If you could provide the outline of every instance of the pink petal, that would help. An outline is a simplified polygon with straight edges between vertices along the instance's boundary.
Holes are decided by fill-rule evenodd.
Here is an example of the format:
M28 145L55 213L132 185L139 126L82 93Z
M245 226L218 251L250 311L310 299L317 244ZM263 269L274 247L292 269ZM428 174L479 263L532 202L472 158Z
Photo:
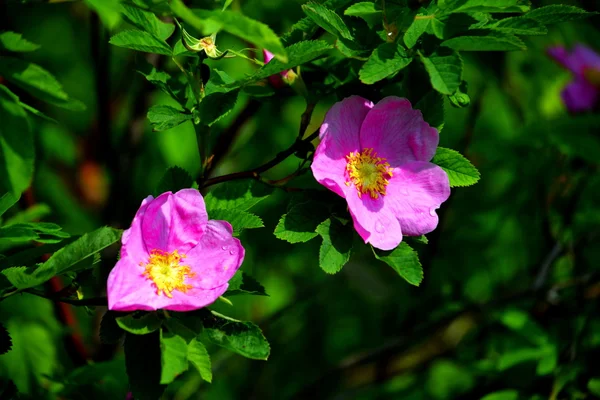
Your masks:
M371 102L359 96L351 96L333 105L326 115L320 130L321 141L316 150L311 168L316 180L323 185L339 195L344 197L346 157L349 153L361 150L359 140L360 128L366 115L373 106Z
M245 250L238 239L232 236L232 227L227 221L210 220L207 224L203 235L199 243L186 254L185 264L190 266L192 270L196 275L190 283L195 287L205 289L210 289L215 288L227 283L239 268L243 262Z
M142 201L141 205L133 219L131 227L123 232L121 240L122 245L120 254L121 258L125 257L129 254L147 255L148 251L142 238L142 224L143 218L149 204L155 198L152 196L148 196Z
M384 200L400 223L402 233L411 237L428 233L437 228L438 218L436 211L443 202L447 200L450 194L450 188L447 174L438 166L429 162L413 161L402 165L394 169Z
M263 51L264 63L266 64L271 61L274 57L273 53L265 49L263 49Z
M565 87L565 89L561 92L561 96L565 105L570 112L580 112L593 109L599 98L599 90L587 81L581 78L576 78L575 80Z
M564 46L558 46L552 47L547 50L548 54L564 67L572 72L577 76L583 76L585 69L590 68L600 69L600 55L588 47L581 44L576 44L570 52Z
M148 205L142 223L142 235L148 251L159 250L170 252L176 250L184 254L197 244L203 232L208 220L205 205L202 195L196 189L183 189L174 194L167 192L160 195Z
M172 292L172 298L163 295L158 295L152 281L142 275L144 269L129 258L125 258L120 260L110 273L107 285L108 309L118 311L129 311L142 310L151 311L161 309L180 311L188 311L204 307L212 303L227 290L228 284L226 283L219 287L207 290L194 287L185 293L176 290ZM185 283L189 283L193 280L187 279Z
M434 156L439 140L438 130L429 126L424 120L420 111L412 109L411 103L407 99L391 96L385 98L375 105L365 118L360 133L360 140L362 149L373 148L379 157L383 157L393 168L405 162L412 161L430 161Z
M402 233L400 225L392 210L386 206L383 195L376 199L371 198L368 194L363 194L359 199L357 190L353 189L352 191L348 190L346 198L350 212L354 222L354 227L365 243L369 243L374 247L383 250L391 250L398 246L402 240Z

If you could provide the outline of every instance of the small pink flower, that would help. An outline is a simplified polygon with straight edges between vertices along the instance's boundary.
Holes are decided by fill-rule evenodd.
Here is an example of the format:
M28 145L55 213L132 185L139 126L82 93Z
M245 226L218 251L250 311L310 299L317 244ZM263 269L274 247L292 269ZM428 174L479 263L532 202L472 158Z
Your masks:
M232 237L232 227L227 221L209 220L202 195L195 189L185 189L176 193L166 192L155 198L151 196L144 199L133 220L131 227L123 233L120 259L109 275L107 289L109 309L119 311L150 310L164 309L179 311L188 311L204 307L212 303L226 291L229 281L243 262L245 251L238 239Z
M548 48L548 54L565 68L571 71L574 77L573 81L565 87L561 94L564 103L568 110L573 113L585 111L593 109L600 99L600 55L584 45L578 44L569 52L566 48L559 46Z
M403 235L414 236L425 234L434 230L438 223L437 209L450 195L449 181L446 173L438 166L429 162L434 156L439 139L438 132L424 121L420 111L412 109L410 102L406 99L395 97L386 97L375 105L362 97L353 96L334 104L327 114L320 130L321 141L316 150L311 168L317 181L329 189L346 199L356 230L365 242L383 250L391 250L400 244Z
M284 81L292 71L288 69L280 72L279 75L272 75L268 77L269 81L274 88L279 89L285 87L286 85ZM263 55L265 64L269 63L274 57L272 53L265 49L263 49Z

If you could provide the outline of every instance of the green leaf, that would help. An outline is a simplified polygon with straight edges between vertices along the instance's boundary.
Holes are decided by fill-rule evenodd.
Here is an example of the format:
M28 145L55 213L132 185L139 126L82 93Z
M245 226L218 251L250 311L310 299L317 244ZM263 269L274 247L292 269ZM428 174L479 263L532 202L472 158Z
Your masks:
M483 26L483 28L492 30L512 35L545 35L548 31L545 25L531 18L528 15L524 17L512 17L503 19L492 24Z
M524 348L503 352L497 360L497 367L498 371L504 371L514 366L527 362L536 361L540 360L551 352L553 350L548 347L544 347L540 348Z
M161 366L160 333L156 331L150 334L142 335L126 334L124 345L126 372L129 378L130 387L133 395L136 400L155 400L160 398L167 385L160 385L161 375Z
M198 370L202 379L210 383L212 382L212 375L211 362L210 357L204 345L197 339L193 339L188 345L187 352L188 350L188 359L191 364Z
M319 256L319 265L326 273L331 274L339 272L344 265L349 261L351 254L353 242L353 230L350 226L346 226L334 218L329 218L317 226L316 232L322 237L323 241L320 247Z
M447 173L451 187L461 187L473 185L479 181L480 177L480 173L471 163L471 162L458 152L454 150L441 147L438 147L432 162L433 163L439 166Z
M162 91L170 96L175 100L179 102L179 100L175 93L171 89L168 82L171 77L167 72L155 70L157 69L153 65L148 73L141 71L137 71L145 77L147 81L151 83L157 87Z
M204 198L207 210L211 216L211 210L224 209L232 209L246 211L250 209L255 205L273 193L274 188L253 180L235 180L220 184L209 192Z
M165 41L157 38L148 32L136 30L126 30L121 32L120 32L110 38L109 43L116 46L130 49L143 52L160 54L170 56L172 55L172 49Z
M200 104L198 109L201 122L206 125L211 126L231 112L234 108L236 104L239 92L236 90L225 93L214 93L205 97Z
M276 59L274 59L258 70L255 74L244 80L235 84L237 85L241 85L267 78L272 75L278 74L282 71L307 63L321 56L334 47L332 45L322 40L316 40L312 41L302 41L285 48L289 59L286 63Z
M353 40L353 36L341 17L331 10L319 3L310 2L301 6L306 15L326 31L339 38L343 38L349 40Z
M161 351L161 375L160 384L168 384L175 380L176 377L188 369L188 344L183 338L171 332L161 329L160 345Z
M155 191L155 197L163 193L170 191L174 193L182 189L191 188L194 182L193 178L191 176L187 171L180 167L176 166L167 169L159 182Z
M23 52L29 52L34 51L42 47L29 41L23 38L22 34L10 31L0 33L0 51Z
M517 51L526 50L526 46L523 41L516 36L510 34L499 32L492 32L487 34L468 36L460 36L442 42L441 45L457 51Z
M1 216L9 209L15 204L16 204L19 199L19 197L12 194L13 193L7 192L9 193L4 193L0 198L0 216Z
M393 250L389 251L374 250L375 257L389 265L403 278L409 283L418 287L423 279L423 270L417 254L409 245L403 242Z
M366 21L370 28L374 28L377 24L382 22L382 10L378 8L378 4L371 2L360 2L350 6L345 10L344 15L356 17L359 17Z
M224 296L231 296L241 294L257 295L264 296L268 296L263 286L251 276L239 270L238 270L229 282L228 281L229 286Z
M289 210L287 214L283 215L276 227L274 233L277 238L281 239L293 244L295 243L306 242L314 238L318 235L315 231L318 225L327 218L328 212L324 204L319 202L311 201L293 205Z
M0 193L10 192L10 198L3 195L2 199L7 205L14 199L18 199L20 195L29 185L33 174L35 157L33 135L24 110L19 104L17 97L4 86L0 84ZM8 208L10 204L0 215Z
M11 350L12 346L12 341L9 333L2 323L0 323L0 355L6 354L7 352Z
M46 254L51 254L77 239L77 237L72 237L57 243L43 244L43 245L25 249L8 257L0 259L0 269L7 268L13 266L24 266L33 263Z
M414 47L420 37L427 31L430 24L433 18L430 17L426 14L417 14L414 19L412 23L407 30L404 35L404 42L406 47L410 49Z
M153 126L153 131L164 131L177 126L193 118L192 114L185 113L170 106L164 105L157 105L150 107L150 108L147 114L148 119Z
M137 312L116 318L116 322L120 328L132 334L139 335L144 335L156 331L161 327L162 323L155 312Z
M125 333L119 326L116 319L118 314L116 312L108 310L103 316L100 325L99 334L101 342L107 344L115 344L119 342Z
M13 223L15 224L6 225L0 228L0 245L6 244L12 242L18 242L37 241L41 243L56 243L70 236L68 233L64 232L60 226L53 223Z
M121 236L122 231L107 227L103 227L95 231L88 233L54 253L47 261L37 268L27 268L23 267L6 269L1 271L16 288L21 289L30 288L42 284L54 276L59 275L68 271L82 261L118 241Z
M426 57L420 53L420 57L430 77L431 83L433 88L442 94L451 95L459 86L462 80L462 75L463 67L462 60L457 52L448 53L445 52L441 53L435 53L428 57Z
M53 124L58 124L58 122L54 119L50 117L49 117L40 111L29 105L21 102L18 103L23 107L23 109L40 118L48 122L55 123Z
M266 360L270 353L270 348L269 344L258 326L250 322L242 322L212 311L203 320L204 329L203 333L212 343L230 350L243 356L251 359Z
M246 211L231 209L215 209L208 212L210 219L220 220L224 220L228 222L232 225L234 232L233 231L234 236L238 236L243 230L260 228L264 227L262 219L256 215Z
M119 4L120 0L85 0L86 4L99 15L104 25L110 30L114 29L121 21Z
M85 110L85 105L79 101L69 97L60 84L53 75L38 65L19 59L11 57L0 56L0 75L27 92L36 97L51 104L67 109L77 111Z
M516 400L519 398L519 394L516 390L512 390L508 389L510 390L504 390L491 393L481 398L481 400Z
M370 56L359 72L359 76L361 81L366 84L372 84L394 74L407 66L411 63L412 59L406 52L404 48L394 43L384 43L377 47Z
M571 21L589 17L598 13L591 13L575 6L556 4L534 9L525 16L545 25Z
M424 95L416 104L414 108L421 110L424 119L430 126L434 127L440 131L443 129L445 119L444 100L443 95L433 90Z
M127 4L121 4L121 11L129 21L138 28L151 34L161 40L167 40L173 33L175 28L174 24L166 23L157 18L155 14Z
M446 12L454 12L452 13L460 12L465 13L482 12L505 13L511 13L526 12L529 10L530 6L526 4L519 4L519 0L440 0L438 3L439 7Z
M591 394L600 397L600 378L593 378L588 381L587 386L587 387Z

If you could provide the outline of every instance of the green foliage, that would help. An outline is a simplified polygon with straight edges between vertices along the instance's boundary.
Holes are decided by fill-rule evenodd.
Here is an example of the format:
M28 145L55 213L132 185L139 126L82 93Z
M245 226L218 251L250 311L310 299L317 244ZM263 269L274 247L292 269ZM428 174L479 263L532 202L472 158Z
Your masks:
M150 108L147 115L148 119L152 125L154 131L164 131L175 127L193 118L192 114L186 113L170 106L164 105L157 105Z
M156 196L169 191L175 193L180 190L192 187L194 182L192 177L187 171L180 167L174 166L176 167L171 167L166 171L155 189L154 194Z
M34 51L40 48L40 46L27 40L19 33L8 31L0 33L0 51L21 52L29 52Z
M211 362L210 357L207 351L205 346L198 340L195 338L188 344L187 351L187 357L189 361L199 372L201 377L206 381L210 383L212 382L212 375Z
M516 390L512 390L508 389L509 390L503 390L488 394L485 396L480 399L482 400L516 400L519 398L519 394Z
M2 355L6 353L11 350L12 346L12 341L9 333L7 329L0 322L0 355Z
M435 91L430 91L414 105L414 108L421 110L424 119L430 126L434 127L440 131L443 129L445 118L444 103L444 99L442 95Z
M115 318L117 325L122 329L131 334L138 335L145 335L156 331L162 326L162 322L155 312L139 312L137 313L129 314L124 316Z
M109 344L114 344L119 342L124 335L124 331L120 327L116 319L118 314L112 311L107 311L102 317L99 332L100 339L102 343Z
M224 295L229 296L240 294L247 294L264 296L268 296L266 292L264 287L257 281L252 277L242 271L238 270L234 276L229 282L229 286L227 291Z
M334 218L329 218L318 225L315 231L322 237L323 241L320 247L319 254L319 265L326 273L331 274L339 272L344 265L349 261L352 249L352 243L354 234L349 223L344 225L338 220Z
M260 202L264 200L273 192L273 188L259 182L252 180L234 180L220 184L206 194L204 198L206 206L210 217L210 210L221 209L247 211Z
M374 250L375 258L384 262L394 269L399 275L409 283L418 287L423 279L423 270L417 254L409 245L403 242L393 250L389 251Z
M308 201L292 205L286 214L282 216L277 225L274 232L275 236L290 243L295 243L306 242L318 236L316 230L320 223L324 221L327 217L328 211L321 202L312 201Z
M440 52L426 57L420 53L420 58L430 78L432 87L439 92L443 94L450 95L454 93L459 86L462 80L463 66L462 60L458 52L453 52L449 53L445 52Z
M469 160L456 151L454 150L438 147L438 148L432 162L442 168L448 175L451 187L461 187L473 185L479 181L480 177L479 171L471 164Z
M256 215L246 211L231 209L212 209L208 211L210 219L221 220L225 220L231 224L233 228L235 236L238 236L243 230L260 228L264 227L263 221Z
M187 370L188 366L188 345L182 337L161 328L160 335L161 367L161 373L160 384L169 384L180 374Z
M57 243L70 235L63 231L61 227L52 223L15 223L13 224L7 224L0 228L0 248L9 245L13 242L19 243L20 242L36 241L42 243Z
M527 14L527 18L533 19L540 23L547 25L552 24L577 20L591 16L594 13L589 13L584 10L574 6L568 5L555 4L535 9Z
M392 43L385 43L380 45L375 49L361 69L359 73L360 79L364 84L372 84L398 72L410 64L413 59L407 53L405 49L400 45Z
M351 5L344 11L344 15L350 16L359 17L365 20L370 27L372 27L382 20L382 10L378 8L377 4L373 2L360 2Z
M353 37L350 31L340 16L320 3L310 2L303 5L302 8L306 15L315 23L324 29L324 30L341 39L353 40Z
M110 38L110 43L116 46L143 52L153 53L170 56L172 53L172 49L165 41L158 38L149 32L136 30L125 30L115 35Z
M526 47L523 41L516 36L502 32L492 32L474 36L461 36L447 40L442 42L442 46L448 47L454 50L461 51L505 51L526 50Z
M229 114L235 107L238 97L239 91L231 91L227 93L216 93L210 94L204 98L199 106L198 112L201 122L206 125L211 126Z
M122 12L129 22L140 29L146 31L154 36L158 39L163 41L168 39L173 34L175 27L173 24L165 23L158 18L157 18L155 14L127 4L121 4Z

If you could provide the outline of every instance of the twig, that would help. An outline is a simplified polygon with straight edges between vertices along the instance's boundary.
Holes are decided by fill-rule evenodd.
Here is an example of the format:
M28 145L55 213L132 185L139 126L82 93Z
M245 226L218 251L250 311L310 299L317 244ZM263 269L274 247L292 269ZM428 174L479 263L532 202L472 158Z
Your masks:
M57 297L51 294L47 294L37 290L31 289L27 289L20 292L30 294L50 300L55 302L59 302L79 306L107 306L107 297L100 297L84 299L73 299L67 298Z

